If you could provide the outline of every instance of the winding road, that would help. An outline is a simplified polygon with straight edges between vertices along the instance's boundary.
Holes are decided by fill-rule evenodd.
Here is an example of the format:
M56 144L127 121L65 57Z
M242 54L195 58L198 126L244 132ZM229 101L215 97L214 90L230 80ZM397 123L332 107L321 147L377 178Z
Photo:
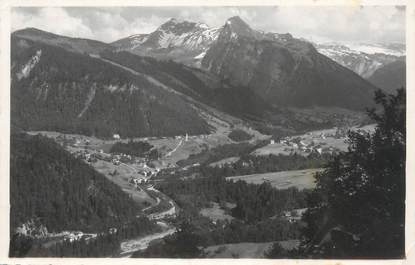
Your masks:
M172 150L166 154L166 158L167 157L171 156L174 152L176 152L179 147L183 144L183 139L181 139L177 146Z
M152 241L156 240L161 239L176 232L176 228L170 224L163 221L164 218L172 217L176 217L178 212L178 208L172 199L158 190L153 187L155 186L151 186L145 189L152 191L156 193L156 204L150 206L143 209L142 212L143 212L159 205L162 200L167 200L171 206L169 209L159 212L153 213L146 216L151 220L155 220L162 230L163 231L140 237L123 241L120 245L120 252L118 257L131 257L132 254L137 251L146 249ZM183 140L179 144L174 151L180 146Z
M176 232L176 228L169 225L163 222L157 222L158 225L164 228L164 231L152 234L139 238L128 240L121 243L120 248L121 253L120 251L119 257L130 257L133 253L137 251L146 249L152 241L163 238Z
M127 240L123 241L120 245L120 250L119 257L130 257L133 253L137 251L146 249L152 241L163 238L176 232L176 228L173 226L161 220L168 217L175 217L177 214L177 207L173 200L172 200L164 194L159 191L152 186L146 189L151 190L159 194L161 196L156 198L157 202L156 204L146 208L142 210L144 211L156 206L160 203L162 199L168 200L171 207L165 211L159 212L154 213L147 216L150 220L157 220L157 224L161 227L163 231L155 233L145 236ZM160 197L165 197L161 199Z

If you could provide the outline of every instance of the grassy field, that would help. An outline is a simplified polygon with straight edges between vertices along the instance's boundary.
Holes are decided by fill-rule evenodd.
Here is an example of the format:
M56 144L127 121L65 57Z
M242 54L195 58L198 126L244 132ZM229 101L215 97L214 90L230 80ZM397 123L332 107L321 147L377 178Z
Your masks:
M232 164L236 162L241 158L237 157L230 157L223 159L212 163L208 165L214 167L218 166L222 166L226 164Z
M271 247L274 242L265 242L263 243L242 243L230 244L216 245L207 247L204 251L207 258L265 258L264 253ZM298 247L300 241L296 240L288 240L286 241L279 241L282 247L288 250Z
M227 180L231 180L235 181L240 180L246 181L247 183L260 184L267 181L274 187L278 189L285 189L291 187L296 187L301 190L302 189L310 189L315 188L315 179L314 174L322 169L306 169L304 170L296 170L276 172L240 176L232 177L228 177Z
M226 214L225 210L221 209L218 203L212 203L212 207L206 208L201 209L200 214L211 219L211 220L215 222L219 220L227 220L229 221L233 219L233 217L227 214Z
M130 176L134 176L135 172L132 168L122 164L120 165L113 165L113 163L104 161L103 160L99 160L93 164L94 168L99 172L105 175L108 179L116 184L126 193L130 195L133 200L140 204L144 207L145 203L150 204L156 204L156 200L150 196L143 190L137 190L133 184L129 183ZM109 175L115 170L119 173L114 176Z

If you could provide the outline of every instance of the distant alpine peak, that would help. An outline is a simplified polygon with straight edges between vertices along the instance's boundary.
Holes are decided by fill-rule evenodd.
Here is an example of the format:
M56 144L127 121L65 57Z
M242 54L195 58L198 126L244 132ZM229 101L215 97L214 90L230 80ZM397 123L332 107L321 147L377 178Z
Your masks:
M241 36L252 37L258 34L259 32L254 31L249 25L238 16L234 16L234 17L229 18L226 22L223 28L225 33L229 34L229 32L233 38L235 35Z
M204 23L200 23L173 18L172 18L160 26L157 30L169 33L178 34L182 34L188 32L192 32L204 30L209 29L209 26Z
M173 23L180 23L184 22L184 20L175 18L171 18L167 21Z
M378 69L399 59L400 57L405 55L405 46L397 44L393 45L372 43L368 44L363 43L340 43L332 42L328 43L314 44L320 53L321 53L358 74L364 78L370 78Z
M247 23L238 16L234 16L229 18L228 18L226 22L226 24L238 24L245 25L249 27Z
M325 43L320 43L316 44L317 47L334 50L346 51L350 53L361 54L370 54L368 55L382 54L394 56L405 56L406 51L405 50L405 44L399 43L360 43L346 42L342 43L334 42L327 42Z

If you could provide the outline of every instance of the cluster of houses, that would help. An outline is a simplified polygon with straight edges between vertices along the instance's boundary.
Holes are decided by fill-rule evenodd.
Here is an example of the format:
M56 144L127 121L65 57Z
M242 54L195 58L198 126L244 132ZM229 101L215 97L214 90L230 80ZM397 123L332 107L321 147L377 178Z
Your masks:
M124 154L111 154L110 156L111 162L115 165L120 165L122 163L127 163L136 162L134 158L130 155Z
M64 240L68 240L70 242L78 241L82 239L83 239L86 241L87 241L96 237L97 236L96 234L92 234L84 233L80 231L64 231L63 234Z
M306 212L307 208L303 208L299 209L294 209L289 211L285 211L282 213L282 217L287 220L287 221L291 223L295 222L300 221L304 213Z
M90 141L91 140L80 137L74 136L61 135L58 135L56 138L57 142L60 143L65 146L66 145L68 145L76 147L86 146L90 145Z
M29 220L29 221L23 224L16 229L16 234L20 234L34 238L61 238L68 241L73 242L82 239L88 240L96 237L96 234L88 233L84 233L80 231L64 231L57 233L49 233L46 227L38 222L33 220Z
M137 170L137 174L133 176L131 176L130 175L129 182L134 185L136 189L140 189L139 185L146 184L148 183L151 178L157 174L160 170L158 167L154 168L147 166L146 162L139 164L139 168L141 168Z
M186 142L190 140L191 139L197 139L199 138L206 139L210 136L205 134L197 135L190 135L190 136L186 133L184 136L180 135L179 136L175 136L174 138L180 140L184 140ZM162 137L165 138L167 137Z
M347 133L342 130L337 130L335 134L330 134L322 132L317 135L313 135L311 132L307 133L307 137L314 140L307 140L304 138L298 136L296 137L285 137L276 142L275 140L271 140L270 143L271 145L278 144L285 146L284 151L292 153L299 153L297 152L308 154L313 154L311 153L320 154L327 153L331 154L339 151L335 147L329 146L324 146L327 144L320 140L324 140L328 137L339 139L343 139Z
M130 183L134 184L137 188L139 184L147 183L148 180L159 172L161 170L157 167L151 167L147 165L149 159L138 157L134 157L130 155L121 153L122 154L110 154L106 153L102 150L97 151L90 149L80 149L73 152L74 156L82 159L89 163L93 163L99 160L110 162L114 165L119 165L122 163L131 163L135 164L134 169L136 169L136 174L130 177Z
M97 161L99 159L103 159L97 155L99 154L94 153L89 150L85 149L81 149L83 150L78 150L73 153L74 156L78 158L82 159L89 163L93 163Z
M98 159L113 163L115 165L119 165L122 163L131 163L131 162L135 163L134 169L137 169L134 175L130 176L129 181L132 184L139 190L139 185L143 184L147 184L150 178L156 175L160 170L158 167L151 167L147 165L147 161L143 158L133 158L132 156L124 154L106 154L102 152L94 153L89 150L82 149L84 150L79 150L74 153L76 157L83 159L88 162L96 162Z
M32 219L22 224L18 227L16 229L16 233L19 234L35 238L42 238L46 237L50 235L47 229L44 225L39 222Z
M199 137L203 138L207 138L209 136L207 135L189 136L187 133L183 136L181 135L173 137L176 139L182 139L187 142L190 139L195 139ZM168 139L169 137L164 136L162 137L148 137L141 139L145 141L151 140L155 140L159 138L160 139ZM120 140L121 138L119 134L113 134L113 140Z

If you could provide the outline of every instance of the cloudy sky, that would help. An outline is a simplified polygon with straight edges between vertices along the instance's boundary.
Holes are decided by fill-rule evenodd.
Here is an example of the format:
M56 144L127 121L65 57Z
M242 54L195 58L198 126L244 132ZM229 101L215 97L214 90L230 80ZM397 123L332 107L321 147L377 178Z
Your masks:
M60 7L24 8L13 8L12 13L12 30L34 27L55 33L75 37L89 38L109 42L134 34L151 32L171 17L205 23L213 27L218 27L223 25L227 18L238 15L255 29L272 32L283 33L289 32L296 37L303 37L318 42L334 41L349 42L405 42L405 8L397 6L334 7L283 7L278 7L142 7L115 7L95 8L75 7L65 8Z

